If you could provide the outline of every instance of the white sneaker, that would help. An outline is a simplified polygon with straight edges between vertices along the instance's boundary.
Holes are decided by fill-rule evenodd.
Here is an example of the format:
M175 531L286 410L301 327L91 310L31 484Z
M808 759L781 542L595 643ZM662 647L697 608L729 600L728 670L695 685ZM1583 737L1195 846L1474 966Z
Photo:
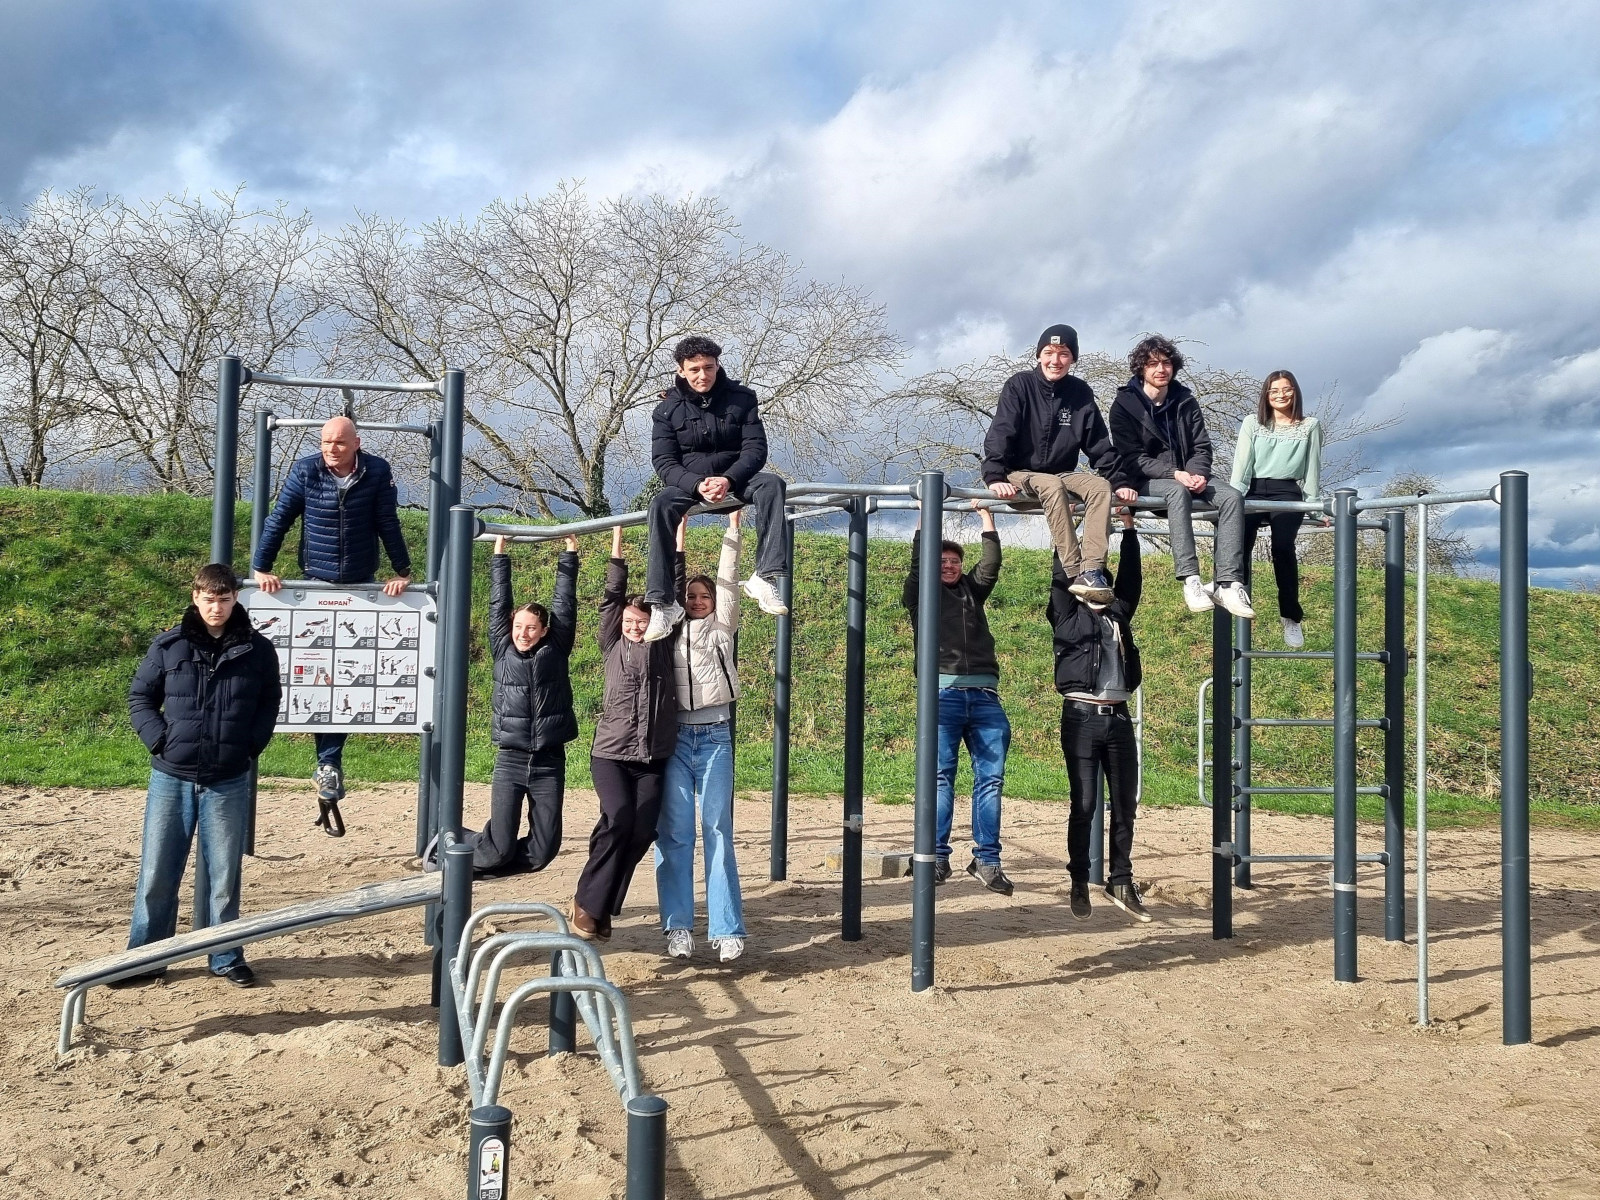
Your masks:
M644 642L654 642L670 636L679 623L684 619L685 611L681 605L674 603L666 605L655 605L652 609L648 626L643 638Z
M1184 600L1189 611L1197 613L1208 611L1214 607L1213 595L1202 582L1198 574L1184 578L1183 589Z
M776 588L769 580L758 574L754 574L747 580L743 581L741 585L745 593L757 602L762 611L771 615L787 615L790 610L783 602Z
M720 961L725 963L733 961L741 957L745 949L745 938L736 936L720 938L714 943L718 946L720 953Z
M1287 618L1282 618L1283 635L1284 641L1287 647L1298 650L1304 646L1304 637L1301 623Z
M1247 591L1241 583L1232 582L1213 586L1212 593L1216 603L1236 617L1253 620L1256 614Z
M694 947L694 939L691 931L686 929L674 929L668 931L666 937L666 952L668 957L678 959L689 959L693 953Z

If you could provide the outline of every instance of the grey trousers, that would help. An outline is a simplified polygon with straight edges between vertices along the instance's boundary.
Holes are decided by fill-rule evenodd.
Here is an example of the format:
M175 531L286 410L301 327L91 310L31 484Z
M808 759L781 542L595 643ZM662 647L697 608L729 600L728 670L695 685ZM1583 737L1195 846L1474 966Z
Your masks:
M1214 558L1216 583L1241 582L1245 579L1244 502L1242 495L1228 484L1211 481L1201 493L1192 493L1174 478L1148 480L1147 493L1166 502L1171 546L1176 573L1180 579L1200 573L1192 522L1192 507L1196 504L1215 504L1217 508Z

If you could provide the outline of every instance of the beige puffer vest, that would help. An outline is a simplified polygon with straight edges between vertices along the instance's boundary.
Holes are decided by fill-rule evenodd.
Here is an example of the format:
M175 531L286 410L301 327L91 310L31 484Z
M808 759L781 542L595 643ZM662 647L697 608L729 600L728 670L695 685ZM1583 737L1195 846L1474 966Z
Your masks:
M731 703L739 698L740 687L735 658L734 641L740 618L740 601L737 578L741 542L739 529L729 529L723 537L716 579L715 609L707 617L697 620L684 618L674 639L674 667L680 711L689 711Z

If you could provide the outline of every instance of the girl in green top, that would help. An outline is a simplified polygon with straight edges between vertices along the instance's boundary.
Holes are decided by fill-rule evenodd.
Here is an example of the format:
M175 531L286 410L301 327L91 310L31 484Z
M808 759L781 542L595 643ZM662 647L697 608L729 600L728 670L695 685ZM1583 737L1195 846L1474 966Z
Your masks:
M1262 387L1257 414L1244 418L1233 460L1231 484L1250 500L1300 501L1317 499L1321 467L1322 429L1317 419L1303 414L1301 390L1291 371L1281 370L1270 373ZM1249 553L1263 524L1270 525L1272 556L1285 643L1296 650L1304 644L1295 540L1304 515L1300 513L1247 513L1244 528L1246 568L1249 572Z

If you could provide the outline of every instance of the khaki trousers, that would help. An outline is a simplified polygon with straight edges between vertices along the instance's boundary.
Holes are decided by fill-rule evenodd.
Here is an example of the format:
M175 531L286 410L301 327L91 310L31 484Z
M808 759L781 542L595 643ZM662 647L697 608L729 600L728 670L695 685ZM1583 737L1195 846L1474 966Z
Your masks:
M1105 478L1083 470L1064 476L1018 469L1009 473L1006 479L1026 497L1038 500L1042 504L1056 554L1068 576L1075 576L1088 570L1103 570L1106 563L1113 488ZM1081 544L1070 509L1073 500L1084 502Z

